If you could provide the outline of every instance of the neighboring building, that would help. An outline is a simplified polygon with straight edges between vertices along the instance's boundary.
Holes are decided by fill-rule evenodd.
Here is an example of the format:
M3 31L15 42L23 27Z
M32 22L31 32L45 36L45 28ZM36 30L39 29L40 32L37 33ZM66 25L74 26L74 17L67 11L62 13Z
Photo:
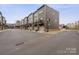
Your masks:
M16 27L14 28L20 29L21 22L18 20L17 20L14 26Z
M20 21L20 25L21 29L28 29L29 25L28 24L28 20L26 16L25 18Z
M71 23L67 24L68 28L71 29L79 29L79 21L74 22L76 23Z
M75 28L78 29L79 29L79 21L76 21L75 24Z
M75 28L75 24L74 23L71 23L67 24L67 25L69 29L74 29Z
M12 24L8 23L5 25L7 25L6 28L9 29L14 29L15 25L16 24Z
M6 28L6 22L5 18L0 11L0 29L2 30Z

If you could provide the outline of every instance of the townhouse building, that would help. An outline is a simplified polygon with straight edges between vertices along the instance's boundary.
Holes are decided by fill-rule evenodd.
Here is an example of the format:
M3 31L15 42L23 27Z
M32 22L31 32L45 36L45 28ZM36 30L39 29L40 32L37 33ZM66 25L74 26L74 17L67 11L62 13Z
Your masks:
M37 9L34 13L31 13L28 17L28 23L30 24L29 27L30 28L33 30L38 31L42 30L45 31L49 31L51 29L59 29L59 12L53 9L46 5L42 5L41 7Z
M41 30L44 31L48 32L50 30L55 29L59 29L59 12L52 8L46 5L42 5L42 6L35 11L36 12L31 13L26 17L20 21L21 23L21 27L24 28L28 29L28 30L41 31Z

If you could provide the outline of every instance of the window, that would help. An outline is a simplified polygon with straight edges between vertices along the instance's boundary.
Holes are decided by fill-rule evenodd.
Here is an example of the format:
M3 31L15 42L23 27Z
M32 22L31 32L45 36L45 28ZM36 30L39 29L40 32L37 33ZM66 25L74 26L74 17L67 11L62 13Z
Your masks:
M31 23L33 22L33 15L30 15L28 19L30 24Z

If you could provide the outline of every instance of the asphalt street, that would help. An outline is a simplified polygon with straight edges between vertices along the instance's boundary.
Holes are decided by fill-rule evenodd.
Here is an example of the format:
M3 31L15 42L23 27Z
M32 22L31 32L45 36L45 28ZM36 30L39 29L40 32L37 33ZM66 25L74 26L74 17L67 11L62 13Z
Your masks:
M79 32L77 31L65 31L59 32L55 34L48 34L33 32L29 32L24 30L14 29L12 30L8 30L1 32L0 33L0 55L78 55L79 53Z

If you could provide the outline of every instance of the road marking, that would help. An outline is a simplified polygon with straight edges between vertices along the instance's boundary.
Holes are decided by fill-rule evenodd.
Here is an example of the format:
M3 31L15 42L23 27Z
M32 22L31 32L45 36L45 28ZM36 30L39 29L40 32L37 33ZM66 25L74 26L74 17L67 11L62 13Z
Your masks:
M19 42L21 43L17 43L16 46L18 46L24 44L24 42Z

